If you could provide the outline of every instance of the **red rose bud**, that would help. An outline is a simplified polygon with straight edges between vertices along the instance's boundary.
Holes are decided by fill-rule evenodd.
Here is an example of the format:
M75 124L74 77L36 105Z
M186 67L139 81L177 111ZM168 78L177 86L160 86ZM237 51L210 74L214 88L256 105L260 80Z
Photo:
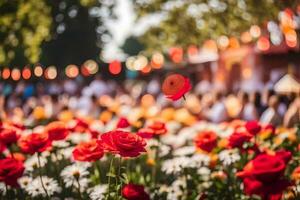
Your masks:
M260 124L256 121L248 121L245 126L245 127L250 134L255 135L259 133L261 129L261 128Z
M182 97L184 97L185 93L187 93L190 89L191 91L191 85L189 79L179 74L171 74L173 75L169 75L164 81L162 85L162 90L166 97L174 101L175 101L181 98Z
M234 132L229 138L229 146L233 148L240 148L240 149L242 148L244 143L249 142L253 136L250 134L246 132Z
M130 183L131 184L124 185L124 187L122 189L122 197L123 197L128 200L150 200L150 199L149 195L145 192L144 187L145 186L139 185L138 185Z
M167 129L165 125L166 124L158 121L156 121L147 128L152 129L155 135L162 135L166 133L167 133Z
M24 153L26 153L33 154L38 152L40 153L47 150L51 147L51 142L48 137L48 134L44 133L31 133L31 134L21 137L19 141L18 140L18 145Z
M146 152L145 148L146 144L145 140L141 137L139 135L124 131L118 130L114 130L116 131L111 131L103 134L101 135L99 140L98 141L103 147L104 151L109 152L114 154L118 154L123 157L136 157L140 155L141 153Z
M69 130L68 130L63 122L55 121L57 122L52 122L46 126L46 132L48 133L49 139L49 140L53 141L58 140L62 140L66 138L69 132Z
M16 132L16 130L7 128L5 128L0 131L0 142L6 145L10 145L17 142L17 141L19 137Z
M23 163L15 159L11 158L5 158L0 160L0 181L5 183L5 184L13 187L17 187L18 186L17 179L22 176L25 168L24 167Z
M90 140L92 141L84 142L83 142L77 145L73 151L73 156L75 160L80 161L86 161L90 162L92 161L96 161L103 157L104 153L103 149L100 144L97 143L96 140Z
M200 133L199 133L194 140L195 146L198 148L207 152L210 152L216 147L217 143L217 135L212 131L205 131Z
M117 128L126 128L130 126L130 124L126 118L122 117L121 117L118 122L117 124Z

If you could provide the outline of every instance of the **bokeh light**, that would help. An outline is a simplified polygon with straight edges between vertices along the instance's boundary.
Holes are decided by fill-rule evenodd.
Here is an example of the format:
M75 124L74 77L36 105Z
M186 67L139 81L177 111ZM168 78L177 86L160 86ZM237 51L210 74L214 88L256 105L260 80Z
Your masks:
M164 63L164 57L161 53L157 52L156 52L152 55L151 62L151 67L155 69L160 69Z
M4 79L8 79L9 78L11 73L9 68L4 68L2 72L2 78Z
M96 74L98 72L99 68L98 63L93 60L88 60L86 61L85 61L83 65L86 70L87 70L90 75Z
M34 69L34 75L37 77L41 77L43 74L43 68L39 65L37 65Z
M244 43L248 43L252 41L252 37L250 33L247 31L245 33L244 31L241 35L241 41Z
M11 77L14 81L18 81L20 78L21 77L21 73L19 69L15 68L11 71Z
M172 47L171 49L170 47L169 54L171 59L174 63L178 63L182 62L183 58L183 49L180 47Z
M292 48L297 46L297 34L295 30L289 30L285 35L286 40L286 44L290 47Z
M120 73L122 69L121 62L117 60L112 61L109 65L109 72L114 75L116 75Z
M267 51L270 47L270 42L268 38L266 37L260 37L258 41L257 42L257 48L262 51Z
M66 76L70 78L74 78L78 76L79 72L79 70L77 66L72 64L70 65L68 65L65 70L65 72Z
M27 67L25 67L22 71L22 75L23 79L28 80L26 79L30 79L31 75L31 70Z
M45 78L48 79L52 80L56 78L57 76L57 70L55 66L49 66L45 71Z
M218 46L222 49L223 49L227 48L229 44L229 40L227 36L221 36L221 38L220 36L218 40L217 43L218 41Z
M251 25L250 31L250 35L251 33L252 37L257 38L261 35L261 30L259 26L255 25L253 25L252 27Z

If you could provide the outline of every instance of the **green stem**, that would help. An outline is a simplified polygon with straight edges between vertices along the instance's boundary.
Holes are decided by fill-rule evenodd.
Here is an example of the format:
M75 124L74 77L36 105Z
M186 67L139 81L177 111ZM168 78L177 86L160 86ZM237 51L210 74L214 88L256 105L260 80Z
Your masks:
M108 195L106 196L106 200L108 200L110 197L110 189L111 179L111 175L113 168L114 157L111 158L111 159L109 171L108 182Z
M78 185L77 190L79 195L79 199L82 200L82 196L80 188L80 185L79 178L76 178L77 183Z
M48 200L49 198L50 200L50 198L46 189L43 182L42 177L42 171L40 159L40 153L37 154L38 161L39 175L42 187L46 194Z

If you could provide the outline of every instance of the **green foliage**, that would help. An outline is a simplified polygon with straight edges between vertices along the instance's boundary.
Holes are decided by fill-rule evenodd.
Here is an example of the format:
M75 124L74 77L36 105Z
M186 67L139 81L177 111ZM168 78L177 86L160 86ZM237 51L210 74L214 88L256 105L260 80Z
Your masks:
M136 1L135 8L140 18L153 14L161 14L163 17L158 26L150 28L141 38L150 51L160 49L162 50L171 46L175 46L179 45L185 47L191 44L198 44L207 39L215 39L222 35L235 36L239 36L241 32L248 30L252 24L264 25L269 20L276 20L278 16L279 11L288 7L295 8L300 1L298 0L279 0L207 0L187 0L183 1L173 0L145 0L143 1Z
M8 64L19 52L31 62L35 62L38 60L40 53L40 46L43 41L50 38L50 28L52 21L50 14L51 8L46 5L45 1L39 0L40 1L32 0L2 0L0 3L0 64Z

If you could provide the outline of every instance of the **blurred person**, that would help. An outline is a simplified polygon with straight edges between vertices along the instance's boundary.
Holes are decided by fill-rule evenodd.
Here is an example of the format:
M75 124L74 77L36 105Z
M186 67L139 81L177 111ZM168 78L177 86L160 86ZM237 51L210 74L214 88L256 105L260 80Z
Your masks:
M105 82L105 81L102 80L101 75L96 75L95 79L90 83L89 87L91 91L92 94L90 95L96 95L98 97L107 93L107 86Z
M300 97L298 97L291 103L287 111L284 116L284 123L283 121L284 126L289 128L293 127L298 124L300 123Z
M264 109L262 105L261 98L261 93L260 93L256 91L257 92L252 93L250 97L254 103L257 113L258 116L261 116L262 112L263 114Z
M228 115L226 107L224 101L222 93L218 92L217 91L214 95L213 105L212 106L208 111L207 113L203 113L204 117L205 115L207 119L214 123L218 123L226 121L229 119L229 115Z
M279 104L279 100L277 96L275 95L274 95L269 98L269 106L263 113L260 119L261 123L271 124L275 126L277 126L281 125L282 121L282 119L278 111Z
M257 120L258 116L256 108L254 104L254 100L252 97L250 100L249 95L249 94L245 92L241 93L240 92L239 96L241 104L241 110L239 115L240 119L247 121Z
M64 92L70 95L74 95L75 94L78 87L76 81L73 79L66 79L63 83L63 88Z
M213 88L211 83L208 78L209 77L204 77L204 79L197 83L198 84L194 87L196 88L194 89L196 94L204 94L210 91L211 91L212 87Z

